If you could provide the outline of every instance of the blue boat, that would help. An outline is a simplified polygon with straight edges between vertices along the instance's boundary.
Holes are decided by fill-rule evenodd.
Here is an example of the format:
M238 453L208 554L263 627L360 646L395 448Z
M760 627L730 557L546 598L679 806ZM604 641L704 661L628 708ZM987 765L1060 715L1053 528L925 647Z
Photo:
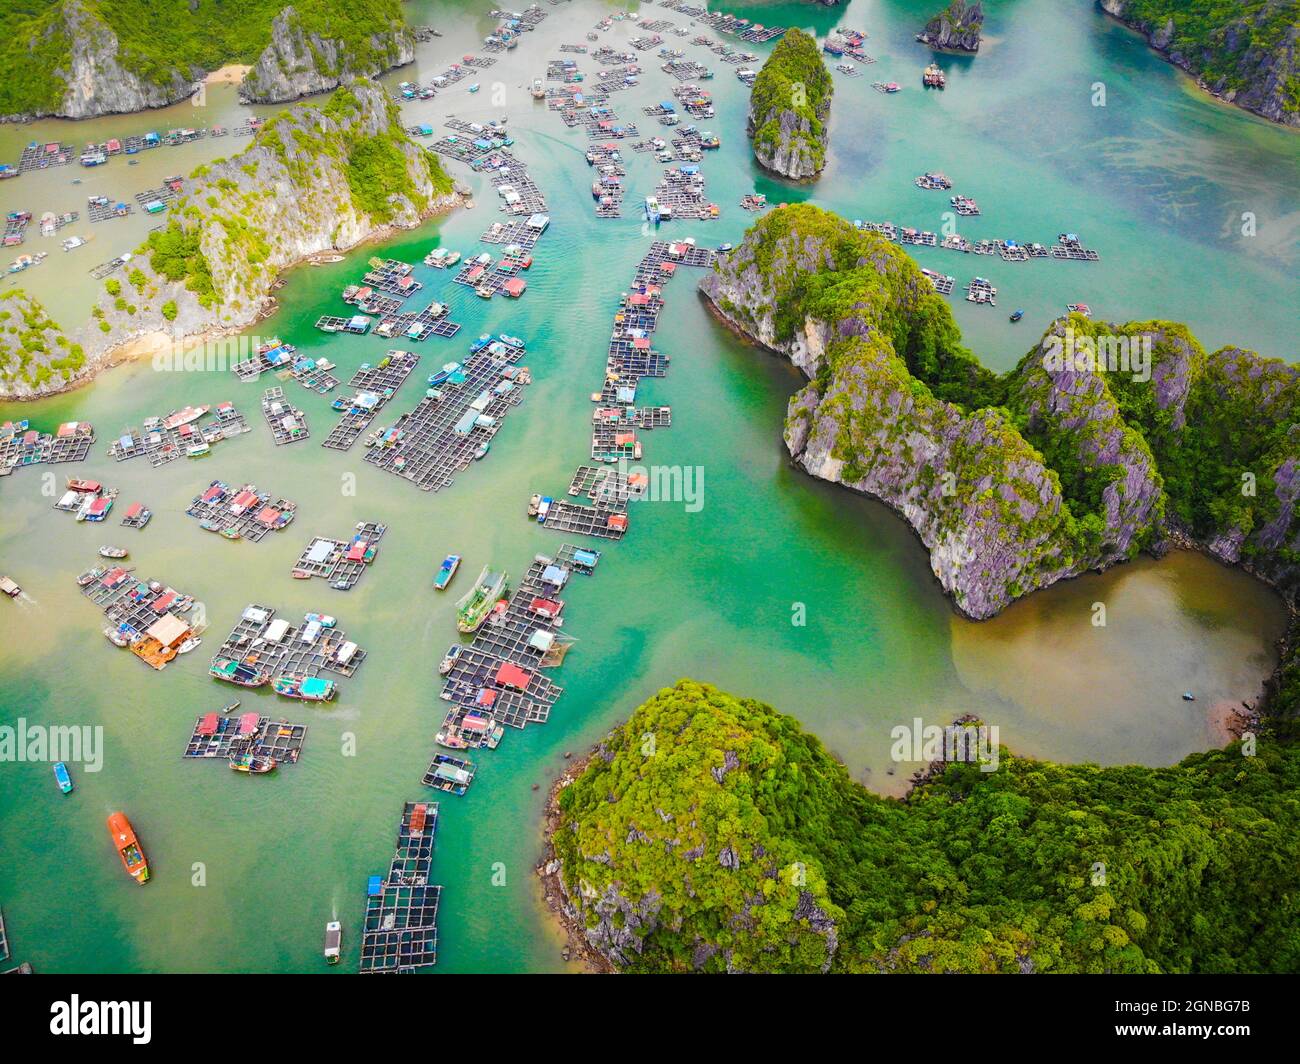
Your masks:
M53 767L55 776L61 791L66 795L73 791L73 784L69 773L65 763L60 761L55 763Z
M1017 309L1010 317L1010 322L1017 322L1022 319L1024 312L1022 309Z
M472 83L468 88L469 93L477 93L480 87L479 83Z
M445 590L456 573L462 558L456 554L451 554L444 559L435 577L434 586L436 590Z

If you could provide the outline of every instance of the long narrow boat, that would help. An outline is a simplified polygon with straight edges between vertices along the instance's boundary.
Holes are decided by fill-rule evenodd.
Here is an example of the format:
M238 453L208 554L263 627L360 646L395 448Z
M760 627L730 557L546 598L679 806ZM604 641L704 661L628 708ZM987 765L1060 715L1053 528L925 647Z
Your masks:
M435 577L434 586L436 590L445 590L455 575L461 562L461 555L451 554L444 559Z
M107 820L107 826L115 848L127 873L140 884L147 882L150 876L147 860L131 825L124 813L119 811L111 814Z
M334 965L339 963L341 950L341 923L337 921L329 921L326 926L324 942L324 957L328 965Z
M273 686L276 693L282 696L307 701L327 701L332 699L336 692L336 686L332 680L316 677L281 676L274 679Z
M72 792L74 788L71 778L65 763L61 761L54 763L53 769L58 785L63 794L68 794Z
M457 602L457 628L463 633L473 633L481 626L499 597L505 590L507 575L505 571L494 573L485 565L473 588Z

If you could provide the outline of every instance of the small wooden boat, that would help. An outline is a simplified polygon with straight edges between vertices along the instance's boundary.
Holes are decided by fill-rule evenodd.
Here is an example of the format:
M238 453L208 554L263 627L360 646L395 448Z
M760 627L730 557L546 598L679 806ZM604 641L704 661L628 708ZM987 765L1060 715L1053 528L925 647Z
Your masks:
M103 567L96 567L84 572L77 577L77 582L79 586L87 586L104 575L107 570Z
M146 857L131 824L123 812L117 811L108 816L107 825L111 839L126 871L138 883L143 884L151 878Z
M276 760L268 756L249 753L236 754L230 754L229 763L232 770L252 774L264 774L274 770L277 764Z
M446 590L455 575L461 562L461 556L457 554L451 554L444 559L435 577L434 586L436 590Z
M336 693L336 686L332 680L315 677L304 677L282 676L273 679L273 689L281 696L307 701L330 701Z
M130 643L130 637L119 627L108 626L104 628L103 633L108 640L114 645L120 648L127 647Z
M68 794L72 792L74 788L71 778L65 763L61 761L54 763L53 769L58 785L63 794Z
M129 552L124 548L109 545L105 545L100 547L98 552L101 557L112 559L119 559L127 557Z
M461 655L463 648L459 643L451 647L444 656L439 665L439 674L446 675L450 672L456 661Z
M238 699L224 707L218 712L222 715L227 715L235 711L240 707L241 703Z
M339 963L341 951L341 923L335 920L327 923L325 931L324 944L324 957L328 965L334 965Z

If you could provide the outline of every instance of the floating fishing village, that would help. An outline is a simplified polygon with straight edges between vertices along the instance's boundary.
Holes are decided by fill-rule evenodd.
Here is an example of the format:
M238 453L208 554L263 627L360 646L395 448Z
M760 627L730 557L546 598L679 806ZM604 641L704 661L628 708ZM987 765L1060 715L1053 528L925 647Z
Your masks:
M364 125L352 92L371 88L395 120L390 142L320 196L351 195L372 205L363 225L339 220L330 235L249 236L248 203L286 193L249 152L263 152L297 178L339 163L334 145L312 157L285 104L241 97L213 120L180 127L178 114L96 117L84 148L65 118L40 120L38 137L0 163L0 187L25 203L4 213L9 275L34 278L61 260L95 283L95 315L81 331L27 323L45 348L89 348L112 328L122 356L93 427L72 393L29 417L0 422L0 492L41 494L22 538L39 542L45 519L92 556L59 575L76 612L31 597L39 565L15 551L0 564L0 585L15 624L30 632L58 609L48 643L61 658L89 655L107 687L124 650L161 677L122 665L168 695L131 708L128 726L160 736L197 803L254 793L275 835L308 832L311 805L356 788L355 838L335 840L351 867L325 900L303 889L315 937L284 947L293 957L374 975L493 963L456 956L462 925L493 919L464 893L461 865L491 865L494 820L570 785L534 725L584 737L609 716L597 701L659 681L626 595L665 578L659 570L626 572L665 548L652 507L658 459L711 461L715 391L695 396L700 349L697 284L744 253L722 238L793 215L815 187L732 153L763 121L743 111L763 96L768 57L804 33L683 0L655 0L611 13L578 0L546 0L512 12L484 0L455 29L414 28L402 66L335 82L307 104ZM1122 258L1093 214L1056 218L1057 199L1009 218L996 180L931 142L888 175L889 199L859 196L845 231L915 260L925 299L1018 335L1047 288L1057 316L1096 325L1099 277ZM911 39L908 57L825 2L808 5L817 60L843 109L956 106L971 87L966 57ZM140 797L86 813L90 784L105 786L116 764L90 781L72 758L56 762L49 791L103 848L106 812L113 876L163 895L192 859ZM240 351L165 390L145 380L162 358L148 344L175 323L170 348ZM383 804L359 788L351 764L322 770L336 738L345 758L387 756ZM792 360L820 400L828 388L830 325ZM6 931L28 899L0 897L0 971L22 971ZM462 520L483 480L510 485L467 534ZM418 721L418 743L388 736L393 707ZM74 211L43 197L52 181L76 183ZM218 242L240 251L218 270L194 267ZM436 199L397 165L452 191L430 212L415 201ZM202 208L217 220L204 245L184 229ZM762 608L785 610L786 581L774 571ZM767 541L737 525L738 551L766 557ZM725 519L745 521L773 504L756 495ZM114 193L89 181L118 173L136 176ZM763 387L790 390L792 382L769 365ZM581 340L554 327L569 306ZM730 308L709 320L729 343ZM708 598L716 585L692 580L685 595ZM249 184L208 172L243 165ZM831 534L804 549L837 556ZM989 683L963 658L962 683ZM194 761L222 761L230 772L192 770ZM57 240L68 259L30 249ZM803 434L791 406L785 442Z

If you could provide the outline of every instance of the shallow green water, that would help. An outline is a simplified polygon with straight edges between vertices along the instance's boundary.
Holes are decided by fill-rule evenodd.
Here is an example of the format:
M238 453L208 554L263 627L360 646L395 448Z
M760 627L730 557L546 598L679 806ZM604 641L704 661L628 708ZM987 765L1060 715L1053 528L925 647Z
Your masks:
M532 491L559 492L587 453L591 390L599 384L610 314L649 238L632 214L658 167L631 153L627 219L598 223L592 215L584 140L520 89L612 6L586 1L558 6L515 54L484 74L478 97L454 90L407 110L412 122L506 114L554 219L520 303L484 302L421 266L433 299L447 295L466 338L490 329L526 337L535 381L483 460L435 496L320 445L333 417L324 398L284 385L311 417L313 441L274 449L257 405L262 390L223 373L157 373L146 362L117 369L70 395L0 410L44 426L75 418L93 421L101 438L84 471L156 511L145 533L81 525L51 509L39 468L0 481L0 568L24 585L27 601L0 604L0 721L103 725L107 739L103 772L74 771L78 792L61 798L46 764L0 764L0 898L17 957L42 970L316 970L322 923L337 912L347 930L345 971L354 970L365 876L386 868L401 802L426 796L419 784L443 710L434 665L453 637L450 601L427 588L438 559L456 549L471 573L489 560L517 574L532 555L563 542L523 518ZM871 787L896 793L911 769L888 761L891 726L979 712L1016 751L1062 759L1167 763L1215 741L1214 706L1252 696L1270 666L1282 610L1259 584L1195 555L1146 561L1040 593L980 626L956 618L934 583L921 545L886 509L790 469L778 436L787 398L801 381L790 367L741 344L710 321L686 271L671 283L657 346L674 357L669 378L643 385L645 400L673 404L674 428L645 435L648 462L704 468L704 509L648 503L633 511L633 532L569 593L574 650L554 678L566 689L548 724L508 735L465 798L442 800L435 872L444 885L439 972L561 968L556 939L540 912L532 872L543 793L561 767L654 690L686 674L768 701L800 717ZM1001 264L931 250L921 260L956 276L989 275L1026 318L953 304L970 346L992 365L1010 366L1064 302L1085 299L1103 316L1186 319L1209 346L1229 341L1292 357L1297 138L1201 97L1127 32L1079 4L990 3L990 40L976 60L948 60L949 90L924 94L918 80L929 54L910 39L928 4L854 2L833 11L802 4L751 5L759 22L866 27L877 64L837 87L831 167L817 186L790 190L753 173L743 138L743 90L726 64L668 38L714 68L723 148L703 164L723 219L664 231L735 242L751 218L735 204L755 186L774 200L808 198L848 215L938 228L942 200L911 185L922 169L943 168L985 211L963 231L1045 241L1070 228L1103 253L1101 264ZM206 657L248 602L332 613L371 656L329 710L301 708L262 693L244 704L312 725L304 760L259 781L179 758L195 716L229 701L231 690L206 678ZM157 675L102 639L100 617L71 581L106 540L129 546L139 571L197 595L213 625L203 648ZM101 449L118 429L181 405L227 398L244 410L255 429L199 462L112 465ZM282 311L260 326L351 369L383 353L382 339L327 338L310 328L374 247L331 267L299 270L282 294ZM298 521L256 545L215 540L182 512L210 478L254 481L300 502ZM374 569L347 595L288 575L310 534L342 535L363 518L391 525ZM413 2L411 16L446 33L390 81L426 80L491 30L491 20L457 14L465 5ZM468 251L496 212L490 187L477 206L384 246L383 254L417 262L435 241ZM117 807L131 815L158 874L145 891L125 881L105 841L104 817ZM82 126L47 122L0 138L84 140L186 122L139 115ZM53 258L22 282L75 321L90 294ZM45 210L78 173L0 185L0 205ZM160 175L237 148L231 140L190 148L147 153ZM668 79L650 61L642 89L612 98L623 118L667 95ZM93 175L120 196L153 183L118 160ZM433 340L417 347L428 366L462 355L465 342ZM1254 210L1259 235L1243 239L1233 218ZM889 99L869 89L877 77L907 86ZM409 410L419 389L409 384L389 410ZM1107 108L1088 103L1094 81L1108 85ZM1108 607L1106 628L1089 623L1096 601ZM232 96L220 121L239 118Z

